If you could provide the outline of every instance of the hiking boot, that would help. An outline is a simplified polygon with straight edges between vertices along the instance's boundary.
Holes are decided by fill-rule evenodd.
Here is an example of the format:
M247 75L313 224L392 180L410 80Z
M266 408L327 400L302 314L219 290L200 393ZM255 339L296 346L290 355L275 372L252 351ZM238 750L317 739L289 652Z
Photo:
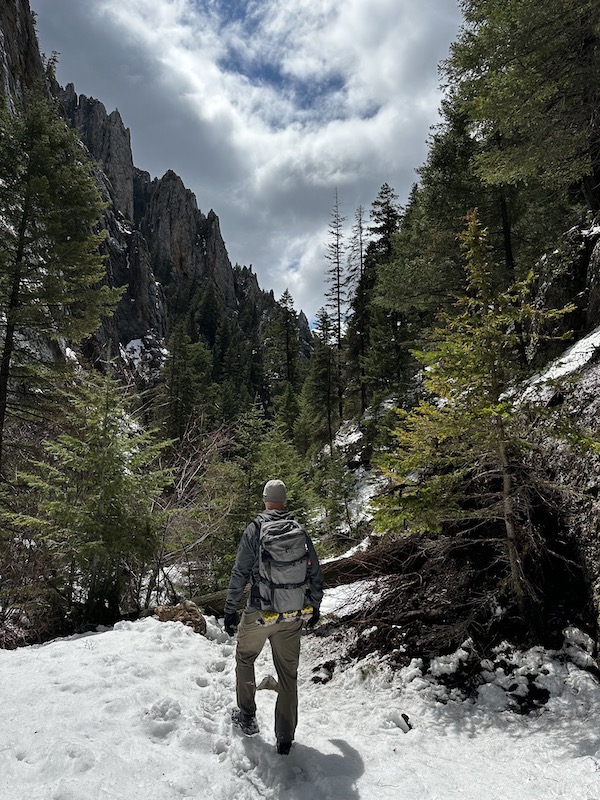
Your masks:
M233 726L239 729L243 733L248 736L253 736L259 733L259 727L255 716L247 714L239 709L233 709L231 716Z
M291 742L283 741L277 741L277 753L281 755L289 755L292 744Z

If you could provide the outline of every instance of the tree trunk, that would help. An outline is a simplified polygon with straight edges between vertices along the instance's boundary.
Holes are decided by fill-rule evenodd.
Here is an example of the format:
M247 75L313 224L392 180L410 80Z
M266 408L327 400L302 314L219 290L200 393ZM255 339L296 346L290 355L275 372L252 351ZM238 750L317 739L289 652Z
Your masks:
M15 314L20 305L20 298L24 256L25 252L25 236L28 225L30 206L29 194L27 193L25 199L19 227L17 247L14 266L14 271L8 305L6 312L6 331L0 364L0 480L3 480L4 454L4 436L8 404L9 383L12 358L14 353L16 328L15 319Z
M515 520L513 494L513 482L506 450L503 422L499 419L497 424L498 434L498 453L500 462L502 478L502 494L503 512L506 535L506 548L509 561L512 587L520 612L524 616L526 611L525 602L524 577L517 539Z

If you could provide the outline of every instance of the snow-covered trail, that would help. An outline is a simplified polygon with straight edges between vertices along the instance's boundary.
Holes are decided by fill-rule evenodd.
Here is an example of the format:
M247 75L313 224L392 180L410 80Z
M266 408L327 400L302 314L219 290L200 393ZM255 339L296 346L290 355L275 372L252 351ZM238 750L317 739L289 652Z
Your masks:
M296 742L288 758L276 754L272 726L275 693L266 690L258 694L260 735L249 740L231 729L229 715L234 703L234 643L210 620L208 639L179 624L146 619L133 623L120 623L114 629L14 651L0 651L0 800L175 800L179 798L310 800L481 800L487 796L524 800L556 798L600 800L600 689L593 677L571 665L548 660L548 680L555 690L553 699L539 715L526 717L494 710L495 683L489 685L486 699L479 703L436 703L417 669L392 674L376 659L335 669L328 683L314 683L315 669L334 657L339 644L331 637L304 636L300 675L300 718ZM257 679L273 671L268 646L257 663ZM407 714L414 728L406 733L402 713Z

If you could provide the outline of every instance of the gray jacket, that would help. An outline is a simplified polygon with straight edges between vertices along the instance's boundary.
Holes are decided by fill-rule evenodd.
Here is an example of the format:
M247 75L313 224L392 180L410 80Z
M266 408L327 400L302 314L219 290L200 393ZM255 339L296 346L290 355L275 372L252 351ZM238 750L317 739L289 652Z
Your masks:
M240 603L245 587L250 579L251 585L250 594L247 607L260 609L260 605L258 585L259 575L259 536L261 523L263 519L293 518L292 513L278 510L270 510L263 512L247 526L243 534L239 545L235 563L232 569L224 612L230 614L236 611ZM316 609L320 606L323 596L323 578L317 554L311 540L307 536L309 557L308 568L308 581L309 585L307 595L308 602Z

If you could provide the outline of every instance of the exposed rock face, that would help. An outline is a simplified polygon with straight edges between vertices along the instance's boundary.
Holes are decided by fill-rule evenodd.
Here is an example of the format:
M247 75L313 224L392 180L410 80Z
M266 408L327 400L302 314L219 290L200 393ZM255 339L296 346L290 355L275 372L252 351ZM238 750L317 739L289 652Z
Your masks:
M94 159L101 164L109 181L110 195L115 210L127 220L133 221L133 176L134 170L129 129L124 126L118 109L107 115L105 107L100 101L83 95L77 96L74 86L71 82L60 95L67 116L71 123L80 130L82 139Z
M0 95L10 98L14 97L22 99L28 90L38 84L42 89L44 72L28 0L4 0L0 5Z
M196 604L189 600L185 600L176 606L158 606L153 610L153 614L162 622L167 622L171 621L180 622L191 628L197 633L205 636L207 629L207 623L202 613Z
M269 316L276 304L273 291L265 291L260 288L256 274L252 271L252 267L236 266L233 271L235 293L239 311L243 314L245 309L250 308L259 330L263 332L268 321Z
M586 320L587 328L591 329L600 323L600 224L598 227L598 235L593 237L594 240L593 247L588 264L586 286L588 295L587 300L587 309Z
M546 446L539 456L553 481L562 486L567 500L564 505L564 518L566 533L578 544L580 559L589 583L589 589L597 630L600 630L600 538L598 533L600 529L600 455L592 451L578 452L562 443L558 443L548 437ZM597 441L600 434L600 359L597 353L578 374L578 379L575 384L555 394L551 401L555 405L560 405L562 413L568 418L575 420L584 429L594 434Z
M102 223L107 234L103 249L106 255L106 279L109 285L124 288L123 296L113 317L105 322L86 344L85 353L93 362L115 358L131 343L141 340L155 350L155 364L160 362L163 341L168 333L167 305L162 285L183 284L192 289L208 283L215 287L221 309L236 320L243 306L247 318L251 302L256 304L250 312L259 325L264 325L275 304L273 293L262 292L251 269L232 267L220 229L219 219L212 209L206 216L199 209L194 195L174 172L169 171L161 178L154 178L134 166L129 132L117 110L109 113L100 101L77 94L73 83L62 89L53 80L51 90L60 97L68 121L79 130L83 142L96 164L96 178L102 195L108 206ZM0 4L0 93L18 100L33 86L48 87L28 0L3 0ZM304 316L300 317L303 353L311 335Z
M221 233L217 215L211 210L207 217L199 210L194 194L185 187L180 177L170 170L163 177L152 180L149 173L134 168L129 129L124 126L118 110L108 114L100 101L77 94L72 83L60 95L68 120L81 131L82 139L92 156L101 166L106 176L109 197L117 216L134 223L146 240L146 251L152 254L147 263L158 280L165 284L188 281L197 284L206 280L213 280L224 306L235 308L235 298L232 269Z
M165 283L182 281L197 283L207 280L213 281L226 307L235 308L235 296L232 269L221 234L218 217L211 209L207 217L199 210L194 194L185 187L180 177L170 170L163 177L149 182L145 173L138 170L135 183L136 191L135 197L136 223L148 242L153 256L153 268L158 279Z

